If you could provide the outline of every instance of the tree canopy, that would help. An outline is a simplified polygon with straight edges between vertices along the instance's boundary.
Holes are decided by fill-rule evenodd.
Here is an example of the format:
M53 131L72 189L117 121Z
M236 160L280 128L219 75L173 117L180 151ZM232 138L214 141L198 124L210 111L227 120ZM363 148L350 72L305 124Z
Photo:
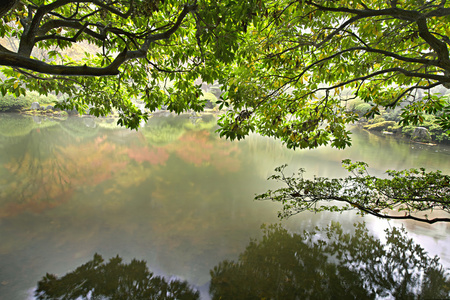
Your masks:
M345 106L347 100L357 97L373 104L368 116L376 114L381 107L403 107L402 119L404 123L421 123L425 112L441 112L438 120L444 128L450 129L449 104L429 91L435 86L450 86L449 27L450 8L447 1L395 0L390 1L262 0L239 1L133 0L20 0L4 2L2 10L3 18L0 28L0 36L10 42L9 48L3 41L0 48L0 64L6 77L1 88L2 93L24 94L28 88L45 94L51 91L68 95L65 106L81 110L89 104L95 107L90 112L96 115L108 114L113 109L120 109L119 123L135 129L142 118L147 119L147 113L135 108L130 99L141 98L150 112L166 104L169 110L179 113L189 109L202 111L201 91L195 80L220 83L224 92L222 105L231 108L220 120L221 134L233 139L242 138L252 131L282 139L290 147L310 148L329 143L335 147L342 148L350 144L351 138L345 125L358 119L357 115ZM95 44L96 51L76 60L67 55L67 49L75 47L81 43ZM45 49L44 56L38 57L34 49ZM11 10L11 2L18 2Z
M91 105L90 113L98 116L109 114L114 108L120 112L119 124L134 128L138 127L140 120L147 118L148 114L136 108L130 100L138 98L144 101L147 109L153 111L165 104L169 110L179 113L191 109L195 111L202 111L205 100L200 100L201 92L200 86L193 83L197 78L209 83L221 76L219 64L231 62L238 45L239 35L242 31L240 19L247 19L246 14L255 2L237 4L232 1L192 1L126 0L122 1L88 0L44 0L30 1L18 1L18 4L4 15L0 28L0 35L3 39L0 48L0 65L7 66L1 70L6 77L0 89L2 93L24 94L28 90L35 90L43 94L54 92L67 96L67 101L61 106L83 110ZM84 57L73 57L67 54L70 49L82 49L90 46Z
M288 147L310 148L329 143L334 147L342 148L350 144L350 137L345 125L358 119L357 115L346 107L346 101L357 98L373 104L368 116L376 115L381 107L393 108L402 105L402 122L416 124L422 121L424 112L446 111L439 119L441 125L449 129L449 104L430 92L431 88L441 85L448 87L450 62L448 51L450 28L448 24L450 10L448 1L319 1L289 1L264 1L264 9L255 25L241 43L237 55L239 63L230 67L231 76L224 82L233 109L221 119L222 134L231 137L239 137L253 130L282 139Z

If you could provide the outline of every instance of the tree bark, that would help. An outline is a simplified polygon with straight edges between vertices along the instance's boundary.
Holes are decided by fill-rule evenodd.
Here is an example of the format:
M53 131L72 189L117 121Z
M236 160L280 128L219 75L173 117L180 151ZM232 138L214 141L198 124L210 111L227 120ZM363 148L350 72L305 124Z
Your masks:
M3 0L1 1L0 2L0 18L1 18L9 12L16 4L19 0Z

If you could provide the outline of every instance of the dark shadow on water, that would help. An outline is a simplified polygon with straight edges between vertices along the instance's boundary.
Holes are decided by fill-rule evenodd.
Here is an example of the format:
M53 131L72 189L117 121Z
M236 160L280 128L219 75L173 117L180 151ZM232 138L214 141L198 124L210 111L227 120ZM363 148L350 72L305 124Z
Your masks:
M307 231L300 234L290 232L278 225L263 226L263 237L257 241L252 239L237 261L224 260L211 270L210 295L211 299L373 299L377 298L416 299L445 299L450 297L450 280L448 271L441 266L438 257L430 258L423 249L406 236L406 232L402 229L394 228L387 231L383 241L369 233L364 223L356 223L352 232L346 232L339 223L332 223L329 227ZM200 299L200 293L190 286L188 282L179 280L167 280L163 277L153 275L148 269L144 261L133 260L127 265L117 256L106 263L101 256L96 254L93 259L75 270L59 278L48 273L38 284L35 294L38 299Z

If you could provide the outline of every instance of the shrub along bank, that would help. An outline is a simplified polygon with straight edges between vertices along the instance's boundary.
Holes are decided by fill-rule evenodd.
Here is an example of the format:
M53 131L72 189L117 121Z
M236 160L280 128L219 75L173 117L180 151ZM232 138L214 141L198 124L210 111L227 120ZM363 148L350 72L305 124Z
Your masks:
M52 105L59 101L56 96L50 94L46 96L40 95L36 92L27 92L26 96L22 96L16 97L17 96L6 94L8 95L2 96L0 94L0 112L15 112L30 108L33 102L37 102L41 105Z
M349 101L347 108L352 110L358 114L361 118L359 124L363 128L370 131L376 131L386 133L390 133L403 136L414 140L416 136L419 127L426 128L433 142L450 144L450 135L443 130L441 128L437 123L437 119L435 115L427 114L424 115L422 124L416 126L412 125L403 125L399 124L402 108L388 109L384 109L380 110L380 114L373 118L369 119L364 118L364 116L372 107L372 105L359 99L355 100Z

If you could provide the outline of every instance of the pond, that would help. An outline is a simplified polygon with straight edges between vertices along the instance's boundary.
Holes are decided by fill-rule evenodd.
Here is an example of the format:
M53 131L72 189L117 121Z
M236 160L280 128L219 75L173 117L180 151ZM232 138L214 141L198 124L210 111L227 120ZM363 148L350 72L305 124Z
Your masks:
M287 150L278 141L253 135L242 141L232 142L218 138L215 117L206 115L199 118L163 114L153 117L138 132L116 127L114 120L73 117L60 121L9 114L0 114L0 129L0 299L32 299L38 282L48 273L63 276L89 261L98 253L107 262L118 254L127 265L134 259L143 260L150 271L168 281L177 279L185 282L204 299L221 295L223 299L246 294L236 286L244 284L243 290L269 265L263 255L277 257L283 254L267 254L281 244L294 246L290 251L298 257L301 247L308 254L313 247L322 263L338 252L297 243L308 235L310 243L329 235L342 240L345 233L356 232L358 245L389 241L383 230L403 226L414 243L421 245L430 256L439 255L442 266L450 268L450 224L429 225L410 222L380 220L369 216L362 217L353 211L341 214L325 212L319 214L303 213L281 221L277 217L278 203L253 201L254 196L276 186L266 179L278 165L288 163L290 171L305 167L307 176L343 177L348 174L341 166L342 158L368 162L372 174L383 176L384 170L424 167L450 174L450 147L426 146L355 130L351 149L340 150L324 147L313 150ZM238 260L242 263L241 270L253 270L239 274L227 267L237 265ZM263 239L272 243L262 255ZM365 222L365 229L361 231L353 224ZM264 288L254 288L249 295L261 292ZM248 257L260 257L259 263L251 261ZM363 237L366 229L373 238ZM322 285L332 286L337 283L327 283L322 280ZM374 262L365 264L375 270ZM220 289L225 283L228 287L226 292ZM324 277L325 270L316 275ZM393 296L388 293L380 298ZM224 269L232 273L220 273Z

